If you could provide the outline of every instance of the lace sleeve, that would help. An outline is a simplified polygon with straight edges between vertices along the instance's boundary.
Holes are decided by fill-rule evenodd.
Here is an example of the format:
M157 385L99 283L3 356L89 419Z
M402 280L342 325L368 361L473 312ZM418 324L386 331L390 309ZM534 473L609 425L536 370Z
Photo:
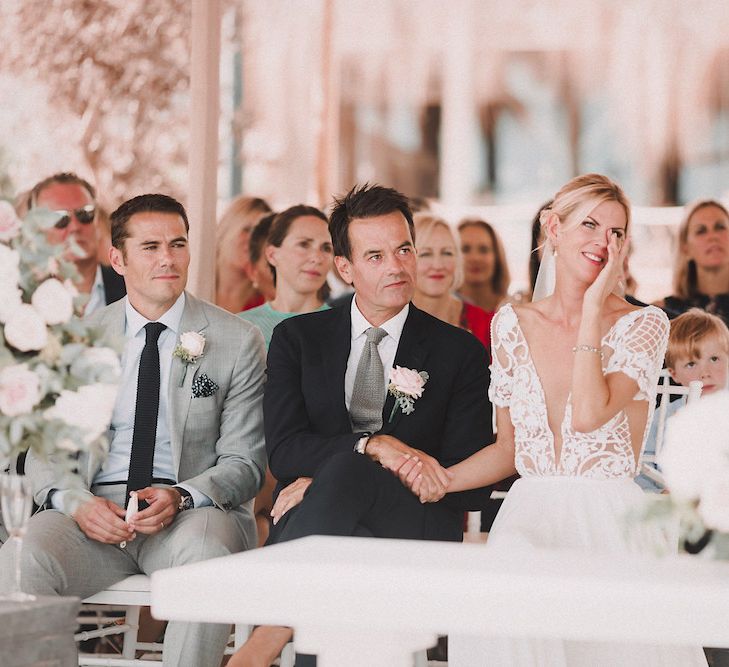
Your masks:
M620 320L614 331L614 337L608 344L614 350L607 364L605 374L621 372L638 382L639 390L633 400L654 400L659 372L663 365L669 330L669 321L664 312L657 308L650 306L639 311L632 317L627 316Z
M491 379L488 394L493 406L506 407L510 406L512 392L514 359L511 353L516 332L514 322L509 320L515 317L510 306L505 306L497 312L491 323L492 362L490 366Z

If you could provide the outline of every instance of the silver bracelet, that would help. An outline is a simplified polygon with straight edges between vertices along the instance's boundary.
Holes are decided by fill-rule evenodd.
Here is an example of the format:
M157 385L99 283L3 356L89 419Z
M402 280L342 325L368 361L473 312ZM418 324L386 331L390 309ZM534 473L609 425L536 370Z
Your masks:
M601 361L604 357L603 352L598 348L590 345L580 344L582 345L577 345L572 348L573 353L580 352L578 351L583 351L592 353L599 354Z

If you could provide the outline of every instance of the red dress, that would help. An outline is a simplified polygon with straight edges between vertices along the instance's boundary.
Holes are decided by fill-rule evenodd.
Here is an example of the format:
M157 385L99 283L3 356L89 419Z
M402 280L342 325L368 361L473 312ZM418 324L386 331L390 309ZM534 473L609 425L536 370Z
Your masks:
M491 344L490 339L490 327L494 312L488 312L479 307L464 301L459 324L460 327L470 332L477 338L478 338L490 353Z

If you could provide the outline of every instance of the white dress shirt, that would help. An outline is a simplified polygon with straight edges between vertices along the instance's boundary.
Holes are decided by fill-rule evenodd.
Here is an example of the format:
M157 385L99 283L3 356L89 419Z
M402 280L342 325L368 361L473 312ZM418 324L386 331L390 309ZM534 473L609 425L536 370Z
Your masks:
M101 266L99 263L96 272L95 279L89 294L89 298L84 309L84 315L85 317L97 310L106 306L106 297Z
M366 341L365 331L373 326L362 314L357 305L355 296L351 303L351 340L350 349L345 376L345 404L349 411L357 369ZM378 327L388 332L378 345L378 351L383 366L385 387L389 385L389 374L392 368L402 332L409 310L409 304L406 304L399 313Z

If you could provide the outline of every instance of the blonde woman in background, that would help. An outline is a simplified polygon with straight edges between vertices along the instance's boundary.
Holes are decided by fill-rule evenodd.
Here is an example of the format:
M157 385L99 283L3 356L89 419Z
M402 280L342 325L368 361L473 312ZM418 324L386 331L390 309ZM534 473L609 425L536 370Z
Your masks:
M254 287L247 273L249 261L249 242L251 231L262 217L271 212L271 208L262 198L241 196L232 201L222 216L218 225L216 237L216 287L215 304L226 310L235 313L260 305L265 300Z
M464 219L458 226L460 237L460 246L464 263L464 280L458 292L464 299L488 312L495 312L507 296L510 280L510 275L502 242L492 225L482 219Z
M488 313L481 308L465 301L454 293L463 282L463 264L458 240L453 230L445 220L427 212L415 214L414 218L417 253L417 269L415 293L412 302L419 308L441 320L469 331L489 350L490 344L490 324L493 313Z

